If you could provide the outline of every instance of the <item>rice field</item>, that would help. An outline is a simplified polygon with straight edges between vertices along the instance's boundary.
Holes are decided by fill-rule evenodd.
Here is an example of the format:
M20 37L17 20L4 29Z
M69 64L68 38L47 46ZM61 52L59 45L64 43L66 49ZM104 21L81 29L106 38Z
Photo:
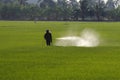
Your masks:
M120 78L120 22L53 22L37 21L39 22L35 23L32 21L0 21L0 80L119 80ZM69 32L73 32L74 35L80 35L80 34L85 28L90 29L91 29L97 32L100 36L100 44L96 47L86 47L66 46L66 47L54 45L56 41L56 38L62 37L67 35ZM52 33L53 37L53 41L52 46L46 46L45 42L44 37L43 38L46 29L50 29Z

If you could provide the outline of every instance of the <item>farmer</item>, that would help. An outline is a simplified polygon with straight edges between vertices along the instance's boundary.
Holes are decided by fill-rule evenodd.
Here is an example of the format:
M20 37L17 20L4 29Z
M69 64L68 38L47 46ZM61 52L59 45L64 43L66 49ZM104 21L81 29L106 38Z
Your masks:
M50 46L50 45L52 42L52 35L49 30L46 30L46 32L44 36L44 37L46 41L46 45L49 46Z

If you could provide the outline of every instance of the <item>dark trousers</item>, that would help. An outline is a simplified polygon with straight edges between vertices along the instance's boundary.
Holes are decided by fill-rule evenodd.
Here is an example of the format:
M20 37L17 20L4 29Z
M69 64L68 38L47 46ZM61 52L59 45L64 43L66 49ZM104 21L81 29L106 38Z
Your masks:
M47 46L51 46L50 45L51 42L47 40L46 41Z

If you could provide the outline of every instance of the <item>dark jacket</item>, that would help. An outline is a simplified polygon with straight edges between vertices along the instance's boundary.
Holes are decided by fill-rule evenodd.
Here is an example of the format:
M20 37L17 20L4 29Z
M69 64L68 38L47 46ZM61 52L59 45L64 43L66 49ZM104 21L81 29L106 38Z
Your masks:
M52 42L52 36L50 32L46 32L44 36L45 40L51 42Z

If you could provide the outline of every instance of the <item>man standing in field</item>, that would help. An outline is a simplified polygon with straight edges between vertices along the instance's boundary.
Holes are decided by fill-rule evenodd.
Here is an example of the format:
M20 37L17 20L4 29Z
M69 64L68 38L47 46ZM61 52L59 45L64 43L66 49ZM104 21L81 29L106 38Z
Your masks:
M46 30L46 32L44 36L44 37L46 41L46 45L49 46L51 45L52 41L52 35L49 30Z

